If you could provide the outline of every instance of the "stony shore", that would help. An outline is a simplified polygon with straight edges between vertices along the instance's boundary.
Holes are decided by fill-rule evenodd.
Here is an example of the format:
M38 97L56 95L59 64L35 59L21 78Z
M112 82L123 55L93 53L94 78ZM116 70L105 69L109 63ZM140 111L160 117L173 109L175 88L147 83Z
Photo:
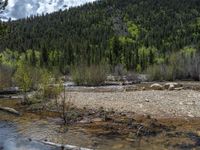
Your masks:
M153 116L158 117L195 117L200 117L200 92L197 90L187 89L182 90L175 90L171 91L167 90L150 90L128 91L118 91L112 92L106 91L101 91L95 92L86 90L81 92L75 91L67 92L68 97L71 97L66 100L69 101L79 108L85 108L83 107L94 109L104 108L106 110L112 110L120 112L134 112L138 114L144 114Z

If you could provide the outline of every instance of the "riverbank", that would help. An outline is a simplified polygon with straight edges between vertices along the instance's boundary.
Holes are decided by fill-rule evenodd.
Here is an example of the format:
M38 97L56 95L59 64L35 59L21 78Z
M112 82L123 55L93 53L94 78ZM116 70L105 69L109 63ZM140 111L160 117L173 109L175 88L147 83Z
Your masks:
M45 110L31 111L31 109L20 105L19 101L6 100L0 100L0 104L4 106L11 106L17 110L23 112L21 116L17 117L6 113L0 113L0 122L2 121L6 124L8 124L9 130L15 127L15 134L10 134L12 139L16 137L17 134L24 138L22 143L18 142L18 144L23 146L25 141L25 145L29 147L35 141L45 141L62 144L68 144L100 150L119 150L142 149L180 149L184 148L189 149L200 147L200 131L199 129L200 119L196 118L154 118L148 115L140 115L129 112L124 112L106 111L103 109L79 109L75 107L69 112L73 116L67 125L64 125L62 120L57 113ZM42 150L47 147L43 145L40 150ZM3 128L7 128L7 126L3 126Z
M61 144L68 144L100 150L117 150L144 149L191 149L200 148L200 131L199 126L200 122L199 113L199 105L200 92L197 90L188 89L174 90L159 90L145 89L130 91L104 91L97 87L83 88L87 90L76 92L71 86L71 90L66 89L66 100L67 108L65 112L67 117L67 124L64 125L63 119L59 111L54 100L28 105L21 105L20 99L0 99L0 105L4 107L10 107L15 109L21 113L21 116L16 117L16 116L6 113L0 113L0 122L2 121L6 124L13 124L16 126L18 135L19 133L24 138L33 141L46 141ZM141 88L145 85L139 84ZM106 89L113 89L110 87L106 87ZM198 86L197 82L194 86ZM86 91L89 89L94 91ZM149 88L149 85L144 84Z

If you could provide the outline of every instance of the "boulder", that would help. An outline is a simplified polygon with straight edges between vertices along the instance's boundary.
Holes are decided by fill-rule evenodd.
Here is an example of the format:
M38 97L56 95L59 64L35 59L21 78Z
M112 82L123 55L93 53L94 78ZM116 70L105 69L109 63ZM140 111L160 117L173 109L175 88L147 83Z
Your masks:
M183 85L179 83L173 82L168 82L170 83L165 83L164 86L164 88L170 90L174 90L174 89L182 87Z
M170 84L168 88L168 90L174 90L175 89L175 85L174 84Z
M164 90L164 88L161 84L155 83L153 84L149 87L153 90Z

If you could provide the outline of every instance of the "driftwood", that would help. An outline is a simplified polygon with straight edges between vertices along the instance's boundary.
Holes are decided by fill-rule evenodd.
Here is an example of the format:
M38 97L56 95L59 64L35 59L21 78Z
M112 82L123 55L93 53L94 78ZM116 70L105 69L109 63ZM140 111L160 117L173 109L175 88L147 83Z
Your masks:
M42 141L42 143L47 145L57 147L63 149L61 150L66 150L64 149L69 150L91 150L93 149L84 148L71 145L58 144L50 142L44 141Z
M1 107L0 105L0 111L2 111L12 114L19 116L20 114L21 113L12 108L8 107Z

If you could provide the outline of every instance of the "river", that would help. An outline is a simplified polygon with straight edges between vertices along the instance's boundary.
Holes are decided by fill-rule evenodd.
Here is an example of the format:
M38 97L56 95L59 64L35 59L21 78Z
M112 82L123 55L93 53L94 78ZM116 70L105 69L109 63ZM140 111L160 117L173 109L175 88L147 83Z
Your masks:
M14 123L7 121L0 121L0 150L56 150L56 148L51 147L29 139L24 137L17 131L17 127Z

